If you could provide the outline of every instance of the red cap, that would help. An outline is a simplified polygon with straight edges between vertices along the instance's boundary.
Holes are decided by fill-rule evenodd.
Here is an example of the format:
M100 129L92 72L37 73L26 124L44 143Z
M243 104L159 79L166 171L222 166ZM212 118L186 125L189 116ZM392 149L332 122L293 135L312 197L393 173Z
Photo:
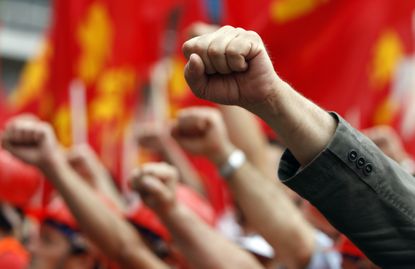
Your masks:
M214 211L207 201L197 193L190 188L184 185L178 185L176 189L176 193L178 201L182 203L202 219L206 223L210 225L214 225L216 221ZM169 241L171 238L169 232L161 222L155 213L150 209L141 203L138 208L132 212L126 215L132 222L139 226L147 229L159 236L165 241Z
M40 216L40 220L43 221L49 219L47 220L52 220L65 225L70 228L74 230L78 230L78 226L77 222L62 199L63 198L57 197L55 197L55 198L51 200L49 204L45 207L41 215Z
M356 247L346 236L342 235L341 236L337 244L337 248L340 253L346 255L362 258L364 258L366 257L361 250Z
M42 173L34 167L26 164L15 158L5 150L0 149L0 200L2 200L17 206L27 206L36 193L38 192L42 185L43 179Z
M6 237L0 240L0 268L7 269L23 269L28 268L29 262L29 255L27 251L19 241L14 238L10 237Z

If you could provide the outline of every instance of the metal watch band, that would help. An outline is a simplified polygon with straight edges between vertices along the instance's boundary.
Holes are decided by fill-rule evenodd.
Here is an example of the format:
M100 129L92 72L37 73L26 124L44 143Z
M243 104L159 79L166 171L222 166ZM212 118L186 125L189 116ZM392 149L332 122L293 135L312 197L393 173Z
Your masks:
M230 176L245 163L246 159L245 155L242 151L237 149L232 152L229 156L226 162L221 166L219 170L222 177L227 178Z

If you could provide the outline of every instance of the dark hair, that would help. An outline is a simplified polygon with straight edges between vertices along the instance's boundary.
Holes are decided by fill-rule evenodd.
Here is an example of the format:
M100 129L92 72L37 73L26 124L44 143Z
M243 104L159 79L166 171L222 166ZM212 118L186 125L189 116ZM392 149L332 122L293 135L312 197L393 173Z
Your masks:
M12 233L13 229L12 225L9 221L4 215L3 212L0 211L0 230L1 230L7 233Z

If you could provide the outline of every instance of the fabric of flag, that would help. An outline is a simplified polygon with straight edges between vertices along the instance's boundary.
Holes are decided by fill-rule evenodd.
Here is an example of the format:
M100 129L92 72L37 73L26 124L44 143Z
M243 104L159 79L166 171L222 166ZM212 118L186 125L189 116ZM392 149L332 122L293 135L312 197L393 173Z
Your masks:
M79 0L73 1L55 0L53 10L53 21L49 35L41 53L27 65L17 88L10 97L10 105L15 113L31 112L52 123L62 144L69 147L73 142L74 134L72 118L74 113L70 98L71 90L74 86L84 92L86 107L87 140L100 155L105 163L114 173L119 175L122 139L125 128L131 121L140 96L140 90L147 82L150 66L170 51L166 51L171 47L177 50L183 39L179 34L169 47L164 44L169 35L169 30L179 31L196 19L201 19L199 1L181 0L144 0L140 1L90 0Z
M222 23L240 26L257 31L262 36L279 75L301 93L326 109L338 112L358 128L365 128L379 124L393 125L401 135L411 153L415 155L415 109L413 104L415 100L415 62L414 45L415 35L414 22L415 0L385 0L363 1L337 0L270 0L248 1L223 0L224 13ZM252 9L258 15L252 17Z

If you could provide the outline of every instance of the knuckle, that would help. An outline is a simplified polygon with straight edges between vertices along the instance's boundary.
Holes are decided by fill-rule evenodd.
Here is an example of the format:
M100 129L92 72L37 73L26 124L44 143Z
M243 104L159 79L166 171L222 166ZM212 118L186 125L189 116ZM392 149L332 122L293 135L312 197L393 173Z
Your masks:
M235 29L235 27L228 25L226 25L222 27L221 26L220 30L231 30Z
M240 47L239 47L235 45L231 44L227 47L226 52L226 56L230 58L236 58L240 56Z
M214 43L210 46L209 47L207 51L208 56L211 58L218 58L222 56L223 55L222 51L219 46Z

